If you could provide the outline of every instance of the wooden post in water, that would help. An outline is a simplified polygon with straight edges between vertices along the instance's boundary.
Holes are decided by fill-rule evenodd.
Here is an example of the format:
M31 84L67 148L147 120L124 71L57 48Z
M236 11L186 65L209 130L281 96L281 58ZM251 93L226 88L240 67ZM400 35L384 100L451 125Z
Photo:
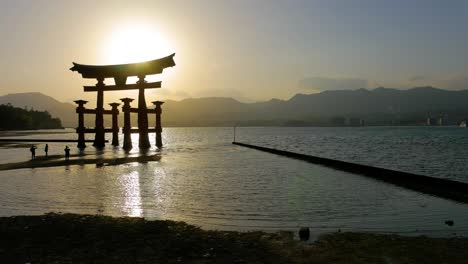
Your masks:
M77 147L80 149L84 149L86 147L85 142L85 135L84 116L84 112L85 108L84 105L88 102L84 100L75 100L77 101L73 101L79 106L76 109L76 113L78 113L78 128L77 126L76 131L78 134L78 143Z
M234 126L233 129L233 142L236 142L236 126Z
M119 130L118 123L118 119L119 111L117 107L121 104L118 103L112 103L108 104L113 108L111 109L112 115L112 144L113 146L117 146L119 145L118 134Z
M104 82L104 78L99 77L98 79L97 77L98 83L96 84L97 92L97 104L96 109L95 130L95 140L93 146L100 148L104 147L105 146L105 142L104 117L103 119L104 110L103 106L104 100L104 92L103 90L105 86Z
M163 144L162 143L162 139L161 135L162 131L161 118L162 111L161 106L164 102L160 101L153 101L155 102L151 102L155 105L156 123L155 125L156 135L156 145L158 148L162 148Z
M128 150L132 149L131 132L131 125L130 114L131 110L130 103L134 100L130 98L121 98L123 99L119 99L123 102L122 112L123 110L124 116L124 124L123 129L124 139L123 148L124 150Z

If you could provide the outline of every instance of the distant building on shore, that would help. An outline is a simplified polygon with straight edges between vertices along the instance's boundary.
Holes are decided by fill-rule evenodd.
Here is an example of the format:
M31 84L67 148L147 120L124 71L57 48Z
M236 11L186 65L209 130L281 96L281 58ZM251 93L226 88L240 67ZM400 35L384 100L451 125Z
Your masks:
M339 116L335 116L330 119L330 121L329 121L332 126L364 126L365 124L365 123L364 119L360 118L350 117Z
M433 126L435 122L434 118L433 118L429 116L426 118L426 125L431 126Z
M444 126L448 124L448 119L446 114L441 113L438 117L433 117L429 115L426 120L426 125L431 126Z
M437 125L440 126L446 125L445 124L445 120L443 116L440 116L437 121Z
M364 120L360 118L352 118L348 117L347 119L346 117L345 125L348 126L363 126L364 124Z
M428 116L426 120L426 124L427 126L431 126L435 125L436 121L435 118L434 118L430 116L429 117Z

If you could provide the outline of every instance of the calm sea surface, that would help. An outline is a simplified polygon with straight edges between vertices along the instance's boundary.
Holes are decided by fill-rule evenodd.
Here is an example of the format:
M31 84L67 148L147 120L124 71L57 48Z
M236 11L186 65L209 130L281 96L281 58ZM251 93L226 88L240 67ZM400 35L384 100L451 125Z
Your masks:
M234 230L294 230L302 226L310 226L314 232L345 230L424 234L436 236L468 235L468 206L408 190L357 175L232 145L233 128L166 128L163 133L165 145L161 161L143 164L131 163L126 165L97 167L92 165L0 171L0 215L40 214L52 211L99 214L118 216L139 216L151 219L166 219L179 220L211 229ZM366 127L362 128L236 128L237 141L381 167L467 182L468 129L453 127ZM0 163L27 161L30 154L28 148L0 148ZM86 150L88 154L107 156L123 156L121 149L109 146L102 152L97 153L90 145ZM42 134L27 137L42 138L75 138L76 134ZM63 154L64 143L51 143L49 154ZM455 225L451 227L445 225L444 220L455 220ZM43 144L38 144L38 155L42 155ZM131 155L139 154L135 147ZM135 146L138 135L133 135ZM154 141L154 134L149 137Z

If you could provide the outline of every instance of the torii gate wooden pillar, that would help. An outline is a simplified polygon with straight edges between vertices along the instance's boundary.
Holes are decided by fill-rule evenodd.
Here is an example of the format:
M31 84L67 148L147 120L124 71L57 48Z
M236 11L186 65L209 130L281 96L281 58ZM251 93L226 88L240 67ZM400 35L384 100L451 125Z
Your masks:
M131 134L131 127L130 114L131 108L130 103L134 100L130 98L121 98L123 99L119 99L124 103L122 109L122 110L124 114L124 124L123 129L124 139L123 148L124 150L128 150L132 149Z
M163 147L162 146L162 140L161 135L162 131L161 120L161 116L162 112L161 105L165 102L159 101L153 101L155 102L151 102L155 105L155 110L156 118L155 123L156 141L156 146L159 148Z
M111 109L112 115L112 135L113 133L112 140L112 144L113 146L117 146L119 145L118 136L119 129L118 124L118 117L119 111L117 107L121 104L117 103L111 103L109 105L113 108Z
M78 113L78 126L76 130L77 130L78 136L78 143L77 147L80 149L84 149L86 147L85 142L85 135L84 116L85 109L84 105L88 102L84 100L75 100L77 101L73 101L79 106L76 109L76 113Z
M145 80L145 76L142 75L137 77L139 78L137 84L139 92L138 97L138 118L139 140L139 147L144 149L149 148L150 148L150 144L148 134L148 122L147 107L145 97L145 90L144 86L146 82Z
M100 77L96 79L99 81L96 85L97 95L97 102L95 118L95 139L93 145L93 146L98 147L104 147L105 143L104 117L104 106L103 108L104 100L104 86L105 88L104 78Z
M74 65L70 70L79 72L83 78L88 78L95 79L99 82L94 86L84 86L84 92L97 92L97 103L95 112L96 116L95 123L95 136L94 147L104 147L105 141L105 132L103 115L105 111L103 107L104 101L104 91L118 91L135 89L139 90L138 103L138 119L139 147L145 149L150 147L148 135L148 112L145 97L144 90L152 88L161 88L161 82L155 82L149 83L144 80L146 75L161 74L165 68L176 66L173 58L175 54L163 58L145 62L116 65L108 65L98 66L73 63ZM129 76L137 76L139 79L136 84L127 84L126 81ZM104 78L113 78L115 81L115 85L105 85Z

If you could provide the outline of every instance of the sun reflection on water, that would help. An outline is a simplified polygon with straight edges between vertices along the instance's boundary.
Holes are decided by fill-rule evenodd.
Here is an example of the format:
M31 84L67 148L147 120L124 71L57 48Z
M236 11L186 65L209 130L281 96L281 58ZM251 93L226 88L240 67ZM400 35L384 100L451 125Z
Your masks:
M122 195L123 203L122 210L124 214L129 216L136 217L142 217L143 213L141 200L140 185L140 177L139 172L136 170L124 175L120 178L120 183L122 187Z

